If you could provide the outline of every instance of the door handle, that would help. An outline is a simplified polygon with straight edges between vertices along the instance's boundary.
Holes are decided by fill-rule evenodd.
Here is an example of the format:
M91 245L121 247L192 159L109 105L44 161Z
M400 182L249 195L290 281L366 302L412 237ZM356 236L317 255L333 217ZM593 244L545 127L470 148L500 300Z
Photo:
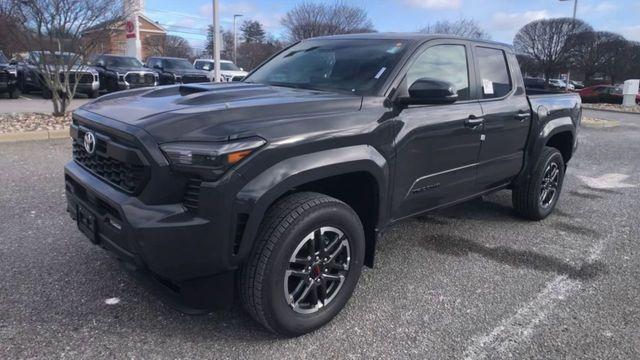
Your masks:
M469 127L475 128L480 125L484 123L484 118L482 117L478 117L474 115L470 115L465 121L465 125Z
M530 117L530 113L528 112L518 112L518 113L514 115L515 119L522 121L527 119Z

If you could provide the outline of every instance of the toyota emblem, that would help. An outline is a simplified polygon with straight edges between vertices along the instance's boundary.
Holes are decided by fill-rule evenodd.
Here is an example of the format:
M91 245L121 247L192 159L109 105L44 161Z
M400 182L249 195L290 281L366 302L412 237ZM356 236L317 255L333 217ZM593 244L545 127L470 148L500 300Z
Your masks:
M96 141L95 136L92 132L86 132L84 136L84 147L87 152L87 153L92 154L95 152L96 145Z

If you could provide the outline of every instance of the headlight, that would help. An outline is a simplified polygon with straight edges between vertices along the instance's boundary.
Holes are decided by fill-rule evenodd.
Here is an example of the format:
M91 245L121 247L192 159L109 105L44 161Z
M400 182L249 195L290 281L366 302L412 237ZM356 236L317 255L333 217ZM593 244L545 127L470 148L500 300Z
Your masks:
M236 141L223 143L191 142L167 143L160 146L160 147L169 161L173 170L192 173L197 173L206 179L213 180L217 179L236 164L240 162L256 150L266 144L266 140L256 137Z
M181 83L182 81L182 76L174 74L173 74L175 82L177 83Z
M7 69L7 70L9 74L14 76L15 78L17 75L17 69L13 68L11 68Z
M116 73L118 81L119 82L123 82L125 81L124 74Z

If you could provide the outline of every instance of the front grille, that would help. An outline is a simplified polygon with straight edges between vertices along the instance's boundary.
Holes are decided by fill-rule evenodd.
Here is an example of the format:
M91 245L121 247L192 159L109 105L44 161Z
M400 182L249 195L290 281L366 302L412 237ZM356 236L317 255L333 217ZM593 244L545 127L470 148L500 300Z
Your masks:
M208 82L209 80L207 76L203 75L184 75L182 78L182 83L186 84L191 83Z
M199 199L201 183L201 180L197 178L190 178L187 182L185 193L183 197L183 204L189 211L197 212L199 208Z
M9 81L9 74L6 72L0 72L0 82L4 83Z
M94 79L93 75L89 73L82 73L78 78L78 83L83 84L89 84L93 83ZM70 73L69 76L69 83L72 84L76 81L76 73ZM60 81L63 82L65 77L64 73L62 73L58 76L60 76Z
M128 193L139 193L147 181L147 170L145 166L141 165L127 163L111 157L107 156L107 145L106 141L97 137L96 149L94 153L90 154L85 150L84 146L78 139L82 139L85 134L79 131L79 138L73 141L73 157L75 161L99 178Z
M125 77L126 83L127 81L130 85L134 85L153 86L155 83L155 78L154 74L148 73L144 74L136 73L128 73Z

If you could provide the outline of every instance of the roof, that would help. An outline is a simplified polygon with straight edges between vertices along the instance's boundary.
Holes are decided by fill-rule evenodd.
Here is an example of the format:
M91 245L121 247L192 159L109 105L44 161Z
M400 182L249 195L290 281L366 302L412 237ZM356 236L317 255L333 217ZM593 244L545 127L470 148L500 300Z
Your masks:
M106 27L117 25L118 28L123 25L126 20L119 19L121 20L108 20L89 27L82 31L82 35ZM145 20L162 31L166 33L167 31L166 29L156 22L152 20L146 16L142 14L138 14L139 17ZM141 29L141 31L145 31Z
M149 56L147 59L147 60L152 59L165 59L182 60L188 60L185 58L173 57L155 56Z
M447 39L466 40L478 43L497 45L511 48L512 46L508 44L487 40L483 40L467 38L444 34L407 33L391 32L385 32L381 33L370 33L348 34L315 37L307 40L316 39L326 40L331 39L343 39L348 40L352 39L355 40L360 39L364 40L368 39L393 40L400 40L420 42L437 39Z
M212 59L197 59L194 61L205 61L214 62L214 60ZM232 61L231 60L227 60L221 59L220 62L223 63L232 63Z

